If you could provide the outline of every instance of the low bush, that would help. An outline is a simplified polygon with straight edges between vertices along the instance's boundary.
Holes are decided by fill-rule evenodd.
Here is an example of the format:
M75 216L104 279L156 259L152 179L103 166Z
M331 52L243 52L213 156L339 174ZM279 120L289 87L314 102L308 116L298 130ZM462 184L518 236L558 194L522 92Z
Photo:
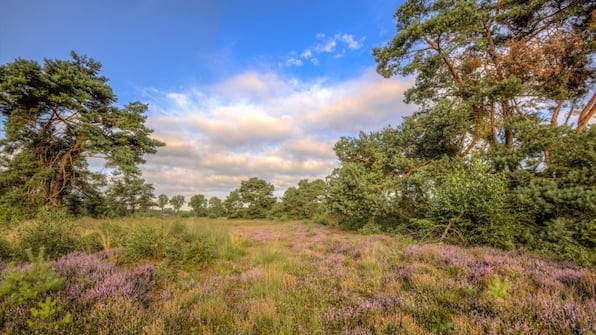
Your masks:
M123 237L122 246L125 248L124 253L125 258L130 261L137 261L146 258L159 259L163 258L167 244L168 244L166 240L168 237L162 226L147 224L136 224L130 226L127 233Z
M63 280L54 270L49 263L44 260L44 250L42 246L37 256L34 256L30 248L26 250L26 255L28 256L30 263L20 267L11 267L3 277L0 286L0 298L7 296L17 306L22 304L28 300L33 299L44 293L57 290L61 287Z
M44 206L38 213L36 220L23 225L18 232L18 238L20 242L20 250L32 249L34 253L38 253L41 247L44 247L46 256L52 259L56 259L78 249L80 240L72 220L64 209L55 210L51 210ZM25 254L16 254L15 257L26 260Z
M23 219L26 215L17 208L12 206L4 205L0 205L0 227L8 227L12 226L19 221Z
M181 264L190 264L194 265L207 264L217 257L219 253L218 245L225 246L225 241L222 241L217 234L211 234L201 229L189 229L188 225L176 220L171 226L167 226L162 223L148 223L131 225L124 236L123 245L125 258L129 261L137 261L141 259L152 259L157 260L166 259Z
M0 260L9 260L12 256L12 251L13 253L12 247L9 243L3 236L0 236Z

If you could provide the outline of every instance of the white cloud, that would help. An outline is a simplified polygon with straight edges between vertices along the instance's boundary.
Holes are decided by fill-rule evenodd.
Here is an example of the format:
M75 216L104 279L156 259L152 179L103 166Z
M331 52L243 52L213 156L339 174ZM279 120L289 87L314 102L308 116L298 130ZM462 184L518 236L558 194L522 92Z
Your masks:
M353 36L348 34L336 34L334 38L345 43L351 49L358 49L363 46L362 41L359 41L355 40Z
M337 45L337 43L335 39L334 38L330 38L322 43L319 43L315 44L314 49L317 53L329 53L334 51Z
M319 33L315 35L316 42L302 51L299 55L294 51L290 52L288 57L283 65L287 67L294 66L304 66L304 60L308 60L314 65L318 65L319 61L314 55L320 55L334 53L334 58L343 58L346 54L346 49L355 50L361 48L365 39L364 37L357 39L352 34L339 33L329 36L323 33ZM341 51L337 52L338 47L341 47Z
M147 157L147 163L143 168L145 178L156 187L156 193L191 195L198 193L223 197L239 186L241 180L256 176L274 183L278 195L301 179L325 178L337 164L332 145L342 136L355 136L360 131L378 130L387 125L400 123L402 116L412 114L414 107L403 104L403 93L412 83L393 79L384 79L369 69L354 78L337 84L323 79L306 82L272 73L246 72L212 85L207 85L174 92L147 91L151 98L148 126L155 130L155 137L168 144L155 155Z
M301 54L300 57L305 59L309 59L313 57L312 51L309 49L304 50Z
M300 59L293 57L289 57L286 61L285 65L288 66L301 66L303 65L303 61Z

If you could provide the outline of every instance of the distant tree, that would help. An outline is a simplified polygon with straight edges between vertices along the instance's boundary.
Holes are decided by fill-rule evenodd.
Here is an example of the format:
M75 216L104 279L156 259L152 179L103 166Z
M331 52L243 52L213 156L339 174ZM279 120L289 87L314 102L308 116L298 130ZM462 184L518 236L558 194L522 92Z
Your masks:
M282 198L281 207L281 211L286 214L291 218L298 219L308 219L322 213L324 209L324 204L326 193L326 186L323 180L318 179L311 182L307 180L300 180L297 186L293 186L287 189Z
M96 174L88 168L89 157L102 158L107 166L126 174L138 173L137 165L143 163L145 154L154 153L163 143L150 138L151 130L145 127L147 105L137 102L130 103L121 108L116 106L116 97L107 83L108 79L100 75L101 64L92 59L73 53L70 60L45 60L43 66L34 61L18 59L11 63L0 66L0 112L3 117L3 138L0 142L0 203L18 207L29 208L45 205L56 207L64 205L67 198L74 194L80 199L90 196L95 197L93 180Z
M168 196L164 194L160 194L158 197L158 206L161 210L163 214L164 210L164 209L167 205L169 201Z
M170 199L170 203L172 206L177 216L179 213L179 211L184 204L185 201L184 196L180 195L175 195Z
M222 200L217 197L214 196L209 199L208 206L208 216L211 218L216 218L221 217L225 215L225 209Z
M226 216L229 218L239 218L244 217L244 213L245 209L238 190L234 190L227 196L223 203L225 210Z
M267 217L276 201L273 195L274 186L264 180L254 177L241 182L240 188L235 190L230 193L224 202L224 206L226 210L226 215L230 218L263 218Z
M273 197L274 186L264 180L254 177L242 182L239 190L239 194L244 207L245 207L245 213L244 217L249 218L266 218L276 201L274 195Z
M189 202L189 206L193 209L194 214L199 217L203 217L207 215L207 209L208 201L203 194L196 194L191 197Z
M147 184L140 174L134 173L118 174L112 177L112 183L110 187L107 191L108 210L111 215L120 216L129 215L133 215L140 211L145 212L151 207L155 205L153 192L154 188L151 184Z

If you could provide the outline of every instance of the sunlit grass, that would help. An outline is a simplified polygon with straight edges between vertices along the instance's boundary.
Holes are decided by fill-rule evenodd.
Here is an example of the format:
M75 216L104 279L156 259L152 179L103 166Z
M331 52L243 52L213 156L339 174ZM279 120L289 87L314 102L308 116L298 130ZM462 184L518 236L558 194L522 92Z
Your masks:
M541 260L522 252L505 252L487 248L466 249L442 244L418 245L403 237L382 235L362 235L322 225L290 222L218 220L190 218L138 218L106 221L86 219L75 224L79 231L96 237L99 249L109 254L105 261L121 264L125 268L133 268L139 264L155 265L158 276L151 292L151 304L145 307L134 301L104 301L90 306L64 305L79 311L73 314L73 323L83 329L96 328L98 333L110 333L110 321L121 333L168 334L474 334L508 333L527 334L594 333L596 321L592 311L596 303L596 276L591 269ZM198 262L178 249L198 241L214 256ZM139 256L133 259L126 248L138 248ZM0 308L8 308L7 302L0 299Z

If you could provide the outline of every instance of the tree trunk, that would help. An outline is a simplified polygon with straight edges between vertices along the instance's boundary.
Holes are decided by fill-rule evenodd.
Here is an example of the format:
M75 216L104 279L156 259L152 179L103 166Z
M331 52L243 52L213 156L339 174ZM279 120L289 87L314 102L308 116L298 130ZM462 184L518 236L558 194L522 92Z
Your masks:
M583 131L585 129L596 112L596 91L592 96L588 103L584 107L580 113L578 118L577 131L578 134L581 134Z

